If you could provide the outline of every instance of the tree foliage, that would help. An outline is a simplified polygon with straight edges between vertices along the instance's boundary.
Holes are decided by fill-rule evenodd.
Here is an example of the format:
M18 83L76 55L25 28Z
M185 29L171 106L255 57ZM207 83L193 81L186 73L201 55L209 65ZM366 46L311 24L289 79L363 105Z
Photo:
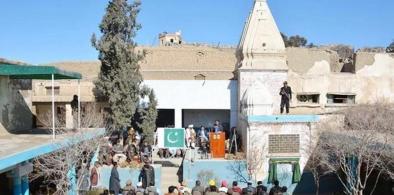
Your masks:
M306 38L299 35L292 36L288 37L283 33L281 33L281 35L285 44L286 47L304 47L306 46L308 42ZM314 47L314 45L312 44L308 45L311 47Z
M144 141L146 141L150 144L154 144L154 133L156 129L156 123L157 115L158 115L156 107L157 107L157 101L153 90L145 87L144 92L142 98L144 99L148 99L148 101L143 103L141 107L139 107L138 112L138 117L136 125L137 125L137 129L144 132L145 137Z
M389 53L394 53L394 41L386 48L386 52Z
M107 115L108 119L107 124L110 129L121 129L130 125L133 116L138 108L141 90L141 84L143 80L140 71L139 63L144 57L144 52L140 52L136 51L136 44L133 39L140 27L136 20L140 4L138 1L128 4L126 0L112 0L106 9L106 13L103 18L99 28L102 35L100 39L96 41L96 35L92 36L92 44L99 52L99 59L101 62L101 70L95 83L95 93L97 98L108 102L109 107Z

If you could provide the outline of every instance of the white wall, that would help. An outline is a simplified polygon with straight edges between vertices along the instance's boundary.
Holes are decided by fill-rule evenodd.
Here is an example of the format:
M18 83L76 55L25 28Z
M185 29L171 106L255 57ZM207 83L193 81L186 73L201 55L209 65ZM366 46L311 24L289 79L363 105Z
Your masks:
M263 163L262 167L257 176L259 180L266 182L268 178L269 162L269 158L290 158L294 157L296 158L300 158L299 165L300 163L301 174L309 158L311 152L317 140L317 131L315 128L315 124L311 123L277 123L279 124L271 123L250 123L249 129L243 132L242 136L248 136L242 140L248 142L243 144L248 148L253 148L255 147L263 149ZM269 154L268 139L269 135L277 135L279 134L299 134L300 140L300 147L299 153L281 154ZM288 188L288 192L293 192L297 184L290 185L291 183L285 184ZM288 182L290 182L291 178Z
M144 83L148 86L154 89L154 91L158 100L158 109L175 109L175 127L182 127L182 109L222 109L231 110L231 117L230 122L231 126L236 126L237 122L237 82L233 80L161 80L145 80Z
M273 114L278 114L280 109L280 103L281 97L279 94L280 89L283 85L283 81L287 81L287 71L279 71L257 70L239 70L239 95L238 97L241 102L243 95L248 88L254 88L254 94L248 94L253 96L253 105L259 105L259 103L266 103L264 98L272 99L272 104ZM257 90L263 90L268 88L268 92L262 92ZM264 97L264 96L270 95L272 97ZM272 113L264 113L269 115ZM260 108L263 110L265 108ZM261 113L260 111L256 113Z

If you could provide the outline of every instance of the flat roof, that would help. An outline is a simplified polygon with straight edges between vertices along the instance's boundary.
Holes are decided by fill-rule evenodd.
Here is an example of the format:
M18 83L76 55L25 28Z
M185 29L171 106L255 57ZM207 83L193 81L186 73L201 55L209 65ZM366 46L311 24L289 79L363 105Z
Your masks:
M270 123L299 123L314 122L318 122L319 120L319 116L317 115L253 115L248 117L248 121L251 122Z
M58 68L51 66L26 65L22 65L10 64L0 63L0 76L8 76L12 79L30 79L47 80L51 80L53 74L55 80L64 79L82 79L82 75L80 73L62 70Z
M0 173L6 171L19 163L24 162L42 155L50 153L55 151L65 146L69 143L75 143L75 133L69 133L65 134L57 135L57 139L52 140L52 134L9 134L0 136ZM106 129L100 128L98 129L82 129L84 132L79 140L81 141L91 139L98 136L104 135Z

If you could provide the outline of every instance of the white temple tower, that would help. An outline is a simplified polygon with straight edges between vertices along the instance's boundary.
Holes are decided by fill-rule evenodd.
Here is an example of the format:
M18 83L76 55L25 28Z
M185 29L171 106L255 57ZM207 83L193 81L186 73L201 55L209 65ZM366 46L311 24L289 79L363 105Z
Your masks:
M269 8L266 0L255 0L253 9L245 25L241 39L237 51L238 65L237 69L238 83L239 88L238 93L239 103L239 113L243 114L248 113L254 115L268 115L277 114L279 110L280 99L279 94L279 90L282 85L283 81L287 80L287 74L288 68L286 63L285 46L283 40Z

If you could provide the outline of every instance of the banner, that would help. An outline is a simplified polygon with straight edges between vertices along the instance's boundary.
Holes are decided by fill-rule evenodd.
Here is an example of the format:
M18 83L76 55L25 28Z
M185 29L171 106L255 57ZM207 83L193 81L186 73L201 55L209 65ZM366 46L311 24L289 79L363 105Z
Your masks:
M157 146L160 148L185 148L185 129L183 128L158 128L156 132L158 141Z

